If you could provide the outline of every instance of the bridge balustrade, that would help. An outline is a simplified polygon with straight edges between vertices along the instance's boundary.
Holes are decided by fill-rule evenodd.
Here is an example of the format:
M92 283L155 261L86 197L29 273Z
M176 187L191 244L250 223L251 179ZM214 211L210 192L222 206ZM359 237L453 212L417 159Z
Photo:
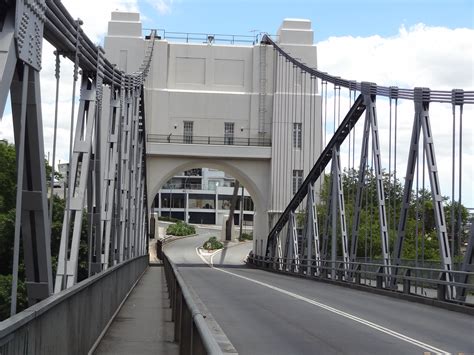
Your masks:
M0 323L0 354L4 355L13 354L85 354L90 351L113 318L121 305L148 266L148 255L127 260L87 279L40 302Z

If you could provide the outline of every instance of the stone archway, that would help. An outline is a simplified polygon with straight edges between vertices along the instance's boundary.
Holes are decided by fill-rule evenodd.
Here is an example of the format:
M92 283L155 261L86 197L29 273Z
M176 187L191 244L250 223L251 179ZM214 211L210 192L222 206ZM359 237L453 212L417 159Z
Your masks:
M218 169L225 172L238 180L243 184L251 196L253 200L255 208L254 233L254 239L253 250L259 254L263 254L266 247L266 238L268 234L268 212L270 204L269 198L270 194L270 162L264 161L257 159L214 159L168 156L147 156L147 176L148 200L151 207L155 196L163 185L172 177L178 173L192 168L205 167Z

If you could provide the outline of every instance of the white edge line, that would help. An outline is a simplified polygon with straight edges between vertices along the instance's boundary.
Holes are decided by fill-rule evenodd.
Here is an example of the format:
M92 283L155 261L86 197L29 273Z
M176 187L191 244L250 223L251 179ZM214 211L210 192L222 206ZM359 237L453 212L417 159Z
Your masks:
M257 284L271 289L299 300L313 305L346 318L367 326L371 328L404 341L421 348L437 354L450 354L449 352L435 347L390 329L340 310L322 303L316 301L269 284L246 277L229 271L214 267L213 260L214 255L221 250L219 250L211 254L211 262L209 262L203 257L199 251L199 247L196 247L196 253L209 267L221 272L229 274L234 276Z

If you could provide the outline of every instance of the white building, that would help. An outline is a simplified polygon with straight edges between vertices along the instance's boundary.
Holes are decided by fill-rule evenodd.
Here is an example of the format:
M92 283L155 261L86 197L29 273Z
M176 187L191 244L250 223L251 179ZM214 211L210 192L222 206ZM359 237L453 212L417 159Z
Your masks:
M281 75L283 61L270 46L257 43L242 45L218 42L218 38L207 38L197 43L180 43L162 38L155 41L151 69L145 85L145 102L146 110L148 195L151 203L164 184L174 176L189 169L206 167L223 171L243 184L253 199L255 211L254 230L254 253L264 254L266 237L270 227L292 197L295 189L312 167L321 150L321 136L320 97L310 100L281 100L292 95L301 98L301 92L314 92L318 88L309 89L311 80L301 80L301 74ZM143 37L139 14L133 13L113 12L105 42L105 51L108 58L126 72L133 72L139 68L149 41ZM278 31L277 44L311 67L317 67L316 47L313 43L313 33L310 20L285 19ZM294 110L306 113L297 122L285 113ZM310 101L314 107L310 111Z
M190 223L207 224L216 224L222 226L229 213L234 187L235 179L226 175L224 172L215 169L203 168L196 168L178 174L171 178L158 192L153 203L154 212L161 216L176 218ZM244 187L239 187L235 212L234 217L234 225L240 225L241 206L243 218L242 223L245 230L249 230L253 225L254 206L250 195ZM241 205L242 199L245 202Z

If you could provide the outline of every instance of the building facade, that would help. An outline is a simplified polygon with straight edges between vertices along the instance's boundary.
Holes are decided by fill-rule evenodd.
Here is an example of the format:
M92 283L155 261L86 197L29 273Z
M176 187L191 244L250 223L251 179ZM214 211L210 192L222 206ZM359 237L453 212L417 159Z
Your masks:
M178 174L171 178L158 192L153 203L153 211L160 216L171 217L179 219L189 223L222 225L228 217L234 190L235 178L225 175L225 172L214 169L204 168L195 168ZM244 187L240 186L238 190L236 205L234 216L234 225L240 225L241 214L242 216L242 225L247 232L253 227L254 206L250 195Z

